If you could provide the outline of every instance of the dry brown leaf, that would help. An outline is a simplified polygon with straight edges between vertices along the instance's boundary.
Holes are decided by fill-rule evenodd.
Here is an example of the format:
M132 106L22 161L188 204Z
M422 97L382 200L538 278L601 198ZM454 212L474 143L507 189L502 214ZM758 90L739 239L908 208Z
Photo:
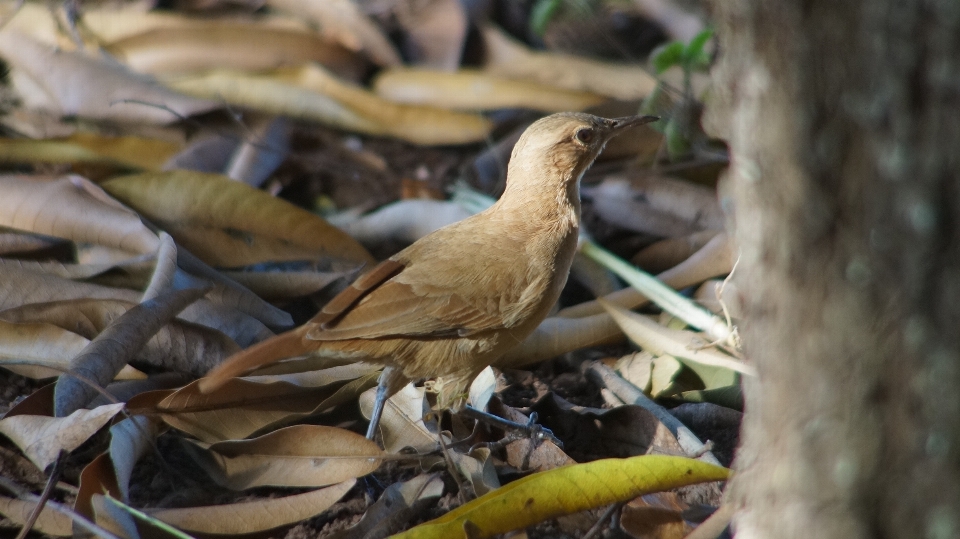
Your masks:
M535 82L504 78L479 70L463 69L453 72L408 68L396 68L382 71L374 80L373 89L379 96L397 103L424 105L457 110L491 110L507 108L527 108L544 112L579 111L603 102L606 98L592 93L560 89Z
M107 164L122 167L147 170L159 170L165 162L179 150L181 145L168 141L129 136L105 136L87 132L79 132L65 139L53 139L41 140L0 138L0 162L13 163L53 163L58 164L91 163Z
M665 177L647 176L629 179L623 176L606 178L601 184L584 190L585 197L592 199L598 215L606 221L626 229L658 236L670 237L685 236L701 230L723 231L725 219L716 196L716 190L684 181Z
M337 280L353 273L351 272L292 271L273 272L222 271L224 275L239 283L267 301L285 300L309 295L318 292Z
M297 522L321 513L338 501L352 488L356 481L352 479L333 486L297 495L224 505L175 509L163 509L146 511L153 517L186 531L207 534L235 536L268 530Z
M421 453L436 449L439 444L437 435L428 430L423 419L423 413L430 411L424 397L424 388L407 384L404 388L388 399L385 404L379 426L384 450L389 453L397 453L408 446ZM369 419L372 411L375 394L375 390L369 390L360 396L359 402L363 415Z
M403 62L393 45L376 24L367 17L353 0L267 0L267 4L272 8L287 12L317 24L321 34L330 38L352 51L364 51L373 62L381 66L398 66Z
M174 320L163 327L136 354L136 359L162 368L166 371L191 373L199 377L227 357L240 350L239 346L222 333L211 328ZM0 320L17 323L48 323L78 334L87 339L92 339L136 304L119 300L97 299L78 299L25 305L17 308L0 311Z
M487 55L485 68L493 74L516 79L536 81L540 83L570 90L590 92L624 100L642 99L652 93L658 81L639 65L604 62L567 54L532 51L495 27L487 26L482 29Z
M432 503L443 494L444 482L438 474L421 474L407 481L395 483L386 488L376 503L370 506L356 525L333 535L331 539L361 539L369 537L384 537L401 529L410 519L415 518L426 505Z
M220 485L233 490L244 490L260 486L306 487L323 487L372 473L379 467L383 452L376 443L358 434L340 428L315 425L295 425L249 440L225 441L210 445L195 443L188 445L198 464Z
M459 64L468 29L468 20L466 11L460 0L427 0L414 2L396 2L393 6L393 14L406 32L407 44L406 50L415 64L435 69L453 71Z
M16 444L30 460L42 470L54 462L61 451L69 452L77 448L98 431L125 406L122 402L98 407L92 410L79 409L65 417L57 417L22 415L0 419L0 432Z
M422 199L405 199L388 204L368 214L349 220L341 219L337 225L352 237L364 243L375 243L396 240L411 243L442 227L469 217L472 213L456 202Z
M213 393L203 394L199 390L195 381L163 399L156 409L166 423L203 441L210 443L234 439L241 439L274 426L316 414L348 401L355 400L362 391L376 385L377 373L370 373L345 383L341 380L320 387L304 388L286 382L256 383L238 379L232 380Z
M116 56L134 71L153 74L194 73L213 69L264 70L316 61L339 75L355 81L366 69L367 65L364 59L342 46L315 34L303 31L266 28L257 23L222 20L198 20L188 26L176 28L157 28L112 42L105 49Z
M683 539L693 528L685 522L680 512L659 507L626 505L622 512L620 522L623 529L632 537L636 539Z
M650 273L660 273L673 267L687 259L704 246L720 232L713 230L704 230L686 236L662 240L644 248L631 258L632 263Z
M706 245L680 264L658 275L657 278L675 289L682 289L702 282L708 279L730 273L734 263L733 248L726 234L720 233L710 240ZM604 299L609 302L628 309L634 309L650 300L631 287L608 295ZM573 318L589 316L606 312L595 300L563 309L557 315L558 317Z
M484 140L492 129L493 123L481 115L449 111L434 107L398 104L384 99L365 89L340 80L318 65L310 64L296 70L281 70L277 74L288 82L330 97L345 105L360 116L376 125L376 131L369 134L387 135L418 144L433 145L465 144Z
M89 340L67 330L46 323L30 323L18 324L0 321L0 366L23 376L40 379L59 376L70 367L70 360L78 354L89 344ZM133 379L145 377L142 373L128 366L117 375L117 379Z
M375 121L365 118L328 96L267 76L217 70L205 75L178 78L165 81L169 87L193 96L220 100L228 105L253 109L261 112L317 122L344 130L370 134L379 134L381 129Z
M111 199L101 189L84 178L74 175L57 178L5 175L0 177L0 189L5 194L0 199L0 225L12 228L59 237L75 241L103 245L138 254L154 253L160 244L157 235L146 227L134 212Z
M75 357L71 359L69 372L59 378L55 389L54 406L56 416L63 417L86 405L98 394L98 388L90 386L92 382L103 388L110 382L147 342L158 331L188 305L202 297L204 289L188 289L169 293L135 305L114 320L101 332Z
M176 238L178 244L192 252L201 254L205 262L215 266L234 267L279 260L315 260L323 257L334 258L356 263L369 263L374 260L357 242L316 215L241 183L232 181L222 176L188 171L170 171L117 178L104 183L103 187L112 195L128 204Z
M188 16L177 12L161 10L145 10L141 7L116 6L112 5L101 8L91 6L84 9L81 20L84 27L90 31L100 43L109 43L157 29L173 29L192 28L209 24L207 19ZM274 14L260 17L239 16L235 17L226 16L219 20L254 24L265 29L275 29L309 31L309 27L302 21L289 16L278 16Z
M72 524L70 517L63 513L54 510L46 505L41 511L39 517L33 526L33 530L48 535L65 537L73 535ZM36 507L36 502L26 501L0 496L0 513L15 524L23 526Z
M170 123L193 114L217 108L217 103L179 94L146 77L132 73L115 64L79 53L59 50L12 31L2 31L0 35L0 53L11 68L9 76L26 108L44 110L64 116L76 116L93 119L156 124Z

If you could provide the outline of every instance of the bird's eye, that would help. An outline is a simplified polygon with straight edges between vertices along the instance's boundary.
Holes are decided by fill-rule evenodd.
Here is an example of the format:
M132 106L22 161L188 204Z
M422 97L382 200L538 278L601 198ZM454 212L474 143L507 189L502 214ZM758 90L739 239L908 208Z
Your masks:
M594 140L595 134L595 130L591 128L588 127L579 129L575 134L575 137L577 141L583 144L590 144Z

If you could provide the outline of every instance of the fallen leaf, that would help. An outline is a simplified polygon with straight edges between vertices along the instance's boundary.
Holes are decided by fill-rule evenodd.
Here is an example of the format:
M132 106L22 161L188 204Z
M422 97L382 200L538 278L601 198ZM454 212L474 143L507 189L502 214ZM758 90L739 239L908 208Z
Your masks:
M222 333L209 327L173 320L161 328L135 355L137 360L174 372L189 373L200 376L227 357L240 350L239 346ZM110 324L137 304L120 300L98 299L79 299L30 304L0 312L0 320L15 323L47 323L75 333L87 339L93 339Z
M604 306L630 339L639 346L655 355L661 356L667 354L674 356L684 361L706 366L720 367L748 375L755 375L755 368L730 356L706 347L709 343L703 339L701 335L690 331L670 329L662 326L642 315L627 310L600 299L600 304Z
M314 260L325 257L339 259L355 263L368 263L374 260L357 242L318 216L268 194L220 175L185 171L173 171L121 177L103 183L103 189L129 205L172 235L179 245L194 253L199 253L205 262L214 266L236 267L277 260Z
M391 136L417 144L426 145L444 145L472 143L484 140L492 129L493 123L481 115L443 110L436 107L398 104L382 98L367 90L338 79L320 66L311 63L297 70L279 70L277 75L288 82L333 98L373 125L374 129L370 134Z
M350 400L356 400L360 392L376 384L378 373L371 373L352 380L333 380L323 386L311 388L300 387L286 382L256 383L240 379L231 380L215 392L204 394L199 391L197 382L192 383L166 397L156 408L165 422L173 427L188 433L203 441L210 443L234 439L242 439L273 426L319 413Z
M122 402L98 407L91 410L80 409L65 417L57 417L22 415L0 419L0 432L9 438L39 469L44 470L56 460L61 451L70 452L77 448L98 431L125 406Z
M376 443L358 434L340 428L315 425L294 425L248 440L225 441L210 445L188 442L187 446L199 465L220 485L233 490L244 490L260 486L304 487L322 487L369 474L378 468L384 453Z
M658 236L673 237L689 235L701 230L723 231L725 218L716 197L716 190L680 180L665 177L645 176L641 178L609 177L598 185L584 190L584 196L592 200L599 216L606 221L626 229Z
M167 160L180 150L181 144L165 140L151 139L134 136L106 136L90 132L77 132L69 137L60 139L35 140L19 138L0 138L0 162L13 163L53 163L58 164L91 163L107 164L120 167L149 170L159 170Z
M79 335L51 324L41 323L12 323L0 320L0 366L23 376L40 379L59 376L70 368L70 360L77 355L89 344L89 340ZM144 375L131 367L127 366L116 375L118 379L142 378Z
M395 68L382 71L373 82L374 92L384 98L397 103L424 105L456 110L478 110L482 111L509 108L526 108L543 112L580 111L603 102L606 98L590 93L560 89L535 82L499 77L483 71L466 69L450 72L411 68Z
M262 499L234 504L176 509L164 509L147 511L151 516L188 532L234 536L269 530L297 522L321 513L338 501L352 488L357 480L351 479L342 483L302 494L276 498Z
M75 52L59 50L12 31L0 32L0 53L12 69L9 75L26 108L43 110L65 116L136 123L163 124L174 122L190 115L211 110L218 106L216 102L190 97L174 92L153 80L126 70L117 64Z
M98 387L91 387L91 382L102 388L108 384L135 355L138 350L158 331L188 305L201 297L205 290L188 289L169 293L136 305L116 319L96 337L75 357L71 359L69 371L60 377L57 382L54 400L55 416L63 417L88 404L98 393Z
M444 482L438 474L421 474L407 481L397 482L387 487L377 501L368 508L358 523L351 527L334 534L330 539L361 539L371 537L384 537L402 528L403 524L417 516L419 512L442 495L444 488Z
M100 188L84 178L74 175L58 178L38 178L16 175L2 175L0 179L0 189L5 194L0 200L0 225L16 229L59 237L74 241L103 245L138 254L154 253L160 245L157 235L146 227L134 212L109 198Z
M397 453L407 447L413 448L420 454L437 448L439 444L437 435L429 430L423 421L423 414L430 409L424 400L424 389L408 384L385 402L379 428L384 450L389 453ZM375 398L375 390L371 389L361 395L359 402L361 410L365 417L370 418Z
M394 46L375 23L362 13L357 3L351 0L267 0L267 4L272 8L287 12L317 24L321 34L334 40L352 51L364 51L371 60L381 66L393 66L400 65L402 61Z
M464 5L458 0L432 0L425 2L398 2L393 4L393 13L406 35L406 51L415 64L442 70L454 70L459 64L468 29L468 18Z
M626 459L604 459L585 464L572 465L534 474L513 482L435 519L394 537L398 539L455 537L462 535L466 526L471 529L471 538L484 538L534 524L543 520L634 498L639 495L704 482L726 480L730 471L724 468L681 457L645 455Z
M71 518L63 513L55 510L46 505L41 511L39 517L34 524L32 529L43 534L62 537L72 536L73 534ZM24 525L36 507L36 502L21 500L0 496L0 514L15 524L20 526Z
M253 71L264 70L316 61L340 75L350 79L357 79L365 70L367 65L363 58L339 45L313 33L298 30L267 28L255 22L194 19L191 24L180 27L156 28L109 43L104 48L135 71L152 74L166 74L200 72L215 69L232 69Z
M642 99L653 92L658 81L641 66L598 61L568 54L532 51L497 28L488 25L481 29L486 47L487 59L484 68L493 74L523 80L529 80L564 89L589 92L624 100Z

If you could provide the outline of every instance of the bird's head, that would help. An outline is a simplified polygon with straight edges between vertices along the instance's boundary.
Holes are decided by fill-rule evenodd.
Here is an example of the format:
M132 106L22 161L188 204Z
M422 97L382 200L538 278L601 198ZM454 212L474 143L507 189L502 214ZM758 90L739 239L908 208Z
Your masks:
M657 116L636 116L608 119L584 113L565 112L551 115L539 120L528 127L514 147L509 166L508 183L519 180L549 181L555 177L566 183L577 180L592 163L610 139L628 128L659 120Z

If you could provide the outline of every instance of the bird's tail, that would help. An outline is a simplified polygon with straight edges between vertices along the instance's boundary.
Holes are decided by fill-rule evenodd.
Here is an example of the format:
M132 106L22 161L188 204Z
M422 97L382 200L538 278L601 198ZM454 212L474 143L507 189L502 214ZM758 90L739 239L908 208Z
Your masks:
M233 355L209 372L204 378L199 381L198 387L202 393L209 393L219 388L231 378L245 375L259 368L290 358L308 354L310 350L304 345L304 337L301 327L275 336L254 345Z

